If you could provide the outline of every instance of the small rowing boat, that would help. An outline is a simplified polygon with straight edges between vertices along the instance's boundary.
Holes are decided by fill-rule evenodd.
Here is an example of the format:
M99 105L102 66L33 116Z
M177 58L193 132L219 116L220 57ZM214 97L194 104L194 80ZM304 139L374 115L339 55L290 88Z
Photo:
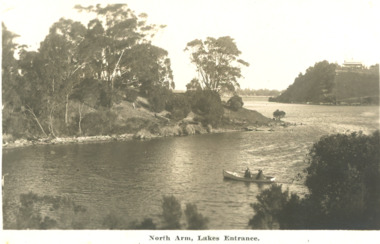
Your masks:
M251 178L245 177L244 178L244 174L230 171L223 170L223 174L224 178L229 179L235 180L248 182L267 183L274 183L275 181L275 177L269 176L264 176L263 178L257 179L257 174L251 174Z

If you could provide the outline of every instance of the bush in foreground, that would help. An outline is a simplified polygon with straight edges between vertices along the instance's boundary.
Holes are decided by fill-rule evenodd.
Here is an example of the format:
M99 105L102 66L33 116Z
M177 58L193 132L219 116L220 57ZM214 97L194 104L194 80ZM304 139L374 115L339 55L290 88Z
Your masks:
M12 206L5 201L6 204L3 206L4 220L4 228L7 229L80 229L84 228L83 216L87 211L85 207L77 204L70 198L65 196L55 196L43 195L45 196L38 195L30 191L29 193L20 195L19 202L12 204Z
M275 185L263 192L257 197L260 202L251 205L256 212L248 224L252 228L308 229L361 229L365 230L380 229L380 151L380 141L379 130L370 135L364 135L360 133L353 133L349 135L341 134L326 136L314 144L309 154L306 183L311 194L302 199L293 194L289 198L289 192L281 192L281 187Z
M162 216L164 224L163 229L169 229L173 230L180 229L184 226L181 223L182 210L180 202L173 196L164 196L163 199L162 210L163 208ZM186 208L184 212L186 217L187 229L196 230L207 229L208 218L204 217L203 215L198 212L196 205L191 203L187 203Z

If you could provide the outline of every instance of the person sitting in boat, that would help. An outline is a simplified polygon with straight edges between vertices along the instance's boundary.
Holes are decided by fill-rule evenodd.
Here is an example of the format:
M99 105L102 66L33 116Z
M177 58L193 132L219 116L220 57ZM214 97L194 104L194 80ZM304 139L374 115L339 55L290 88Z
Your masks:
M251 178L252 177L251 174L250 170L247 166L247 168L244 175L245 178Z
M265 179L264 178L263 172L260 168L258 171L257 177L256 175L256 179L261 180Z

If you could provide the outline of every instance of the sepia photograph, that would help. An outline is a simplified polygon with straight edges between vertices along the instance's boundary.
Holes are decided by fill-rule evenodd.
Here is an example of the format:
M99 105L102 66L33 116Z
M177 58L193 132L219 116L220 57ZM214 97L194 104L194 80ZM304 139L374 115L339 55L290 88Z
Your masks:
M1 243L190 243L363 243L376 243L380 238L380 70L380 1L338 0L267 0L124 0L115 2L104 0L69 0L49 1L3 0L1 5L2 53L1 102L2 107L1 204Z

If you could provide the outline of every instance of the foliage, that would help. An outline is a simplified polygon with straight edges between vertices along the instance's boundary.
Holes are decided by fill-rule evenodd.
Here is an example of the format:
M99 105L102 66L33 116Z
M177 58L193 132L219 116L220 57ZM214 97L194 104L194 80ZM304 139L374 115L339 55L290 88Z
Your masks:
M151 110L155 112L160 112L164 110L169 99L170 99L171 95L171 91L165 87L161 86L154 86L149 90L148 97L148 102L149 100Z
M86 11L96 14L97 18L90 21L88 25L88 29L86 37L80 45L81 57L87 61L88 72L93 78L101 80L106 84L109 89L110 99L110 106L112 106L114 98L114 89L125 89L129 87L142 87L146 89L156 84L168 86L173 86L170 64L166 51L150 44L149 39L153 37L156 32L165 26L148 25L146 21L147 14L141 14L137 16L134 11L128 8L128 4L111 4L103 7L100 5L84 7L79 5L75 7L78 11Z
M9 135L11 135L15 138L24 138L28 139L34 137L31 135L35 134L38 134L39 131L35 124L27 118L26 114L20 111L18 112L12 111L9 107L5 107L2 112L3 119L2 123L2 127L3 133L9 133Z
M103 135L108 135L112 133L114 128L115 128L115 121L117 117L117 114L111 111L107 110L97 110L99 111L92 112L85 115L83 119L82 124L83 133L88 136Z
M138 15L125 4L114 4L105 6L98 5L85 7L77 5L75 8L79 11L91 12L97 16L85 26L77 21L61 18L51 26L48 34L41 43L38 51L28 51L25 46L20 46L14 43L15 34L7 30L3 23L2 34L2 82L3 104L7 112L3 118L5 133L12 133L17 138L16 132L32 134L38 136L53 137L76 134L76 130L72 130L73 118L79 118L81 122L83 116L81 108L85 107L99 109L110 108L127 96L128 100L135 101L136 95L131 89L137 89L143 92L152 90L154 85L169 88L174 88L173 78L167 51L159 47L151 45L150 40L156 32L164 27L146 23L147 14ZM16 48L19 48L19 60L14 59ZM165 107L160 102L156 107ZM71 105L80 103L79 108ZM80 132L80 122L77 124Z
M102 226L107 229L111 230L120 229L125 229L126 227L126 225L124 219L114 213L108 213L103 219Z
M163 197L162 210L163 210L162 215L164 222L164 224L163 229L180 229L181 227L180 221L182 214L181 206L179 201L173 196L165 196Z
M251 228L258 229L278 229L280 228L278 217L279 213L283 208L287 201L289 197L289 191L282 192L281 187L283 186L275 184L271 184L271 188L265 190L260 193L257 197L258 202L251 205L255 213L252 219L250 219L248 224Z
M278 120L279 120L284 117L285 117L286 113L283 111L281 111L277 109L277 110L273 112L273 117Z
M185 51L189 51L191 56L191 61L196 67L198 73L201 78L199 85L204 89L220 92L222 88L224 88L230 91L234 91L239 85L237 78L242 78L240 65L248 66L248 63L238 58L241 53L233 39L227 36L217 38L207 37L205 41L196 39L188 43L187 44ZM196 82L198 80L194 80L190 83L189 88L197 87Z
M310 166L307 168L308 174L306 181L306 185L309 189L313 200L320 209L322 217L321 223L326 224L327 228L368 229L376 229L380 228L380 194L379 190L380 184L380 174L379 170L380 162L380 141L379 130L371 136L367 136L360 133L353 133L349 135L340 134L331 136L325 136L317 143L313 147L310 152Z
M135 222L130 225L130 229L143 230L155 230L157 228L155 222L154 224L153 219L149 218L145 218L140 222Z
M170 98L166 104L166 110L170 112L171 112L170 118L176 120L180 120L184 118L188 115L191 110L191 105L188 97L184 94L173 94Z
M163 196L163 202L162 207L163 211L162 216L164 225L162 229L170 229L172 230L181 229L182 225L181 224L182 210L180 202L173 196ZM207 229L207 224L209 220L198 212L196 204L188 203L187 202L185 211L184 211L186 219L187 225L187 229L196 230Z
M120 65L130 72L124 73L116 82L116 86L121 88L130 86L132 87L139 88L141 93L148 92L153 86L162 86L168 89L176 87L173 81L173 76L171 68L171 64L170 60L167 56L168 52L161 48L152 45L148 43L134 45L132 48L125 53L125 58L121 59Z
M17 61L14 57L15 51L18 46L15 42L14 44L14 39L18 36L7 29L3 22L2 24L2 105L5 107L10 106L10 109L14 109L15 107L19 106L19 100L18 102L19 97L17 93L17 72L18 66Z
M186 205L185 214L188 225L187 229L192 230L202 230L207 229L208 218L204 217L202 214L198 213L197 207L196 205L191 203L187 203Z
M230 98L227 102L227 106L231 109L235 111L237 111L241 108L243 107L244 103L241 97L237 95L234 95L234 96Z
M372 103L376 104L379 96L379 78L378 65L371 66L370 68L364 68L360 70L351 70L343 69L335 64L329 63L326 61L316 63L313 67L309 67L304 74L300 73L292 85L289 86L282 94L277 97L269 99L270 101L290 103L327 103L334 104L338 102L357 103Z
M130 89L126 89L125 93L125 97L127 97L124 99L130 102L135 102L138 96L138 91L137 91L133 89L129 88Z
M80 218L80 213L86 212L86 208L80 205L75 204L70 198L62 196L40 196L34 193L30 192L29 193L20 195L20 205L16 217L17 229L66 229L81 228Z
M216 91L206 90L200 90L196 91L187 91L187 95L188 95L191 102L192 110L193 112L202 116L201 121L204 126L209 124L215 127L220 123L224 113L224 111L220 96Z
M380 104L377 102L379 99L380 90L379 81L379 65L373 67L366 71L364 70L360 73L352 71L348 72L342 72L337 75L335 81L334 93L336 96L336 102L344 102L351 103L351 101L351 100L355 100L352 103L373 104Z
M250 222L250 226L256 228L261 225L265 228L273 227L273 219L277 220L281 229L362 229L367 230L380 228L380 174L379 170L380 162L380 141L379 130L370 135L363 135L362 133L340 134L325 136L315 143L309 153L306 184L311 194L301 199L296 194L288 198L288 192L282 193L274 186L258 196L259 204L253 204L256 214ZM272 205L276 207L267 208Z
M71 100L76 101L83 103L92 108L107 107L108 101L107 103L107 99L104 98L104 93L102 96L102 94L106 88L105 85L98 80L91 78L86 78L74 86L74 90L70 97Z
M336 72L336 65L325 61L316 63L313 67L309 67L304 74L300 73L296 79L295 79L293 84L288 87L281 95L271 100L273 101L289 103L304 103L309 102L318 103L323 101L328 95L332 93Z
M202 88L202 87L198 79L195 78L191 80L186 86L186 87L188 91L192 91L201 90Z

